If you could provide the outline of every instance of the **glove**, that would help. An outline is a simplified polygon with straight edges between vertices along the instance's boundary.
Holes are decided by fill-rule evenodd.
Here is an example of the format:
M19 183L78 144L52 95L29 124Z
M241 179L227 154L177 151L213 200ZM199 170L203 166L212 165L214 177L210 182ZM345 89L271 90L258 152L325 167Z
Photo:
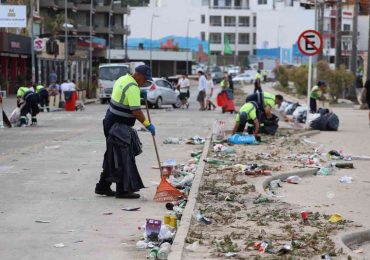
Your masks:
M146 128L149 132L150 131L153 136L155 136L155 128L153 124L149 124Z

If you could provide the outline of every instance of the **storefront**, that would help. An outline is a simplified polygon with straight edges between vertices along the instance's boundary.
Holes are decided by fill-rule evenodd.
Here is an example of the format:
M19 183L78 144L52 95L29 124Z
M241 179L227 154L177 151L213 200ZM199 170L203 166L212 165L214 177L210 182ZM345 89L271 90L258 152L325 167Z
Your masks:
M25 80L29 80L31 77L31 61L30 57L31 53L31 41L30 37L3 32L0 32L0 83L2 90L6 90L8 94L13 94L16 92L18 84Z

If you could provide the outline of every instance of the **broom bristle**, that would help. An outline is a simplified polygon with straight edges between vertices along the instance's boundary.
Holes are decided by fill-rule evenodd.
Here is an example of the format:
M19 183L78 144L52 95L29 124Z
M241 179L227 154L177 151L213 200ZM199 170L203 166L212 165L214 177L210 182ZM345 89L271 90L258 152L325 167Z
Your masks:
M157 188L156 195L155 193L154 199L155 201L160 202L166 202L173 201L178 199L178 197L183 195L180 191L175 188L167 181L165 177L162 176L161 181L161 182Z

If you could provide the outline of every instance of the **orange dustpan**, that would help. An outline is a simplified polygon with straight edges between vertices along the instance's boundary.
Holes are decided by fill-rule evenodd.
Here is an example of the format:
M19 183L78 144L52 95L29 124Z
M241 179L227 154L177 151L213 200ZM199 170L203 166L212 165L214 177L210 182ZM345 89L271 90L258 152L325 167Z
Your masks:
M183 195L182 193L171 185L162 174L162 169L158 151L157 147L156 142L155 136L152 135L155 150L159 168L160 170L161 181L157 188L157 189L156 193L154 197L154 201L161 202L166 202L175 201L179 198L178 197ZM145 100L148 119L151 123L150 115L147 103L147 101Z

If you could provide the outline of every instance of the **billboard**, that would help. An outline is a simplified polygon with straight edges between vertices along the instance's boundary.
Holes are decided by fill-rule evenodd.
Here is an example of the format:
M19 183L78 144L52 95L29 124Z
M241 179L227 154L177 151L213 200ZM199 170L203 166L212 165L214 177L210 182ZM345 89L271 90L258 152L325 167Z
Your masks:
M25 5L0 5L0 28L23 28L27 26L26 7Z

